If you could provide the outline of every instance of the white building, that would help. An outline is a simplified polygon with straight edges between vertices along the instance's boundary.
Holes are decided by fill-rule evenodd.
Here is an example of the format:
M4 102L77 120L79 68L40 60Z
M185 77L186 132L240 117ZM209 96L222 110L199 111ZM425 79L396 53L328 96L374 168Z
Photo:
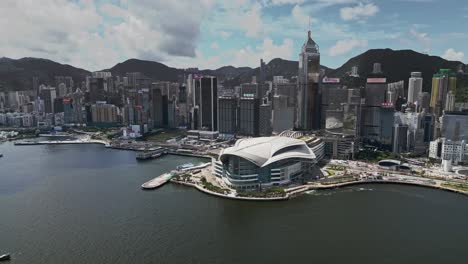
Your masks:
M231 187L240 190L250 190L265 187L285 185L294 182L299 182L303 180L307 177L313 177L312 173L312 169L316 162L316 156L303 140L285 137L257 137L259 138L239 139L233 147L222 150L218 159L213 161L213 173Z
M431 142L430 145L429 157L434 159L441 160L443 165L444 169L450 170L451 166L447 166L452 164L457 165L460 163L464 163L468 162L468 142L463 140L461 141L454 141L448 140L444 138L439 138L436 140Z
M410 103L414 103L418 100L418 96L422 91L423 84L423 80L421 72L412 72L411 74L411 78L409 79L408 90L408 96L407 101Z

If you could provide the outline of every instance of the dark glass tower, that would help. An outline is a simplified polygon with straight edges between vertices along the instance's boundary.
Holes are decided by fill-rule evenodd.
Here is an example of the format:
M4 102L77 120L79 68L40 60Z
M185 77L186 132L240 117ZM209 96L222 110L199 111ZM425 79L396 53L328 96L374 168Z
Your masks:
M298 105L296 125L297 128L303 130L311 130L320 129L320 96L319 92L320 86L320 57L319 46L312 40L310 31L308 31L308 37L302 48L302 51L299 56L298 88Z

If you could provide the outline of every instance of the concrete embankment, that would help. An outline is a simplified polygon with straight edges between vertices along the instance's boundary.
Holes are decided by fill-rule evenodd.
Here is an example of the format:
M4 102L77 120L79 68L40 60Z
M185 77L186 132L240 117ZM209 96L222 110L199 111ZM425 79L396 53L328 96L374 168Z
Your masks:
M425 184L412 182L392 181L384 180L360 181L356 181L337 184L325 185L305 185L296 187L292 191L287 193L286 196L282 197L267 198L243 197L232 196L218 193L208 190L198 185L191 183L179 181L173 179L171 182L178 184L187 186L195 188L200 191L210 195L228 199L248 201L282 201L291 199L299 196L310 190L318 190L335 189L343 187L347 187L356 185L373 184L391 184L410 185L429 188L438 189L442 190L461 194L468 195L468 192L464 192L459 190L442 186L429 185Z
M26 141L20 142L22 141L16 142L13 144L17 146L32 145L55 145L74 144L101 144L107 146L110 144L104 141L96 140L91 140L89 141Z
M204 193L222 198L235 200L250 201L282 201L287 200L289 199L289 195L282 197L260 198L262 197L243 197L233 196L217 193L206 189L200 186L193 183L184 182L182 181L178 181L173 179L171 182L177 184L183 185L195 188L200 191Z
M366 181L355 181L343 183L326 185L305 185L308 186L307 192L309 190L318 190L333 189L357 185L372 184L389 184L410 185L436 189L448 191L461 194L468 195L468 192L466 192L452 188L447 187L438 185L432 185L421 183L403 181L387 180L368 180Z

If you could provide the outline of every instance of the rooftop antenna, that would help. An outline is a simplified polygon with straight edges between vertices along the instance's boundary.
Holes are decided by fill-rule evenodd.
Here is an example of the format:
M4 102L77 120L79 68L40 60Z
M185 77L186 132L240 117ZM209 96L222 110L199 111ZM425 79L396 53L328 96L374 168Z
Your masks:
M308 16L309 22L309 24L308 37L311 38L311 20L310 16Z

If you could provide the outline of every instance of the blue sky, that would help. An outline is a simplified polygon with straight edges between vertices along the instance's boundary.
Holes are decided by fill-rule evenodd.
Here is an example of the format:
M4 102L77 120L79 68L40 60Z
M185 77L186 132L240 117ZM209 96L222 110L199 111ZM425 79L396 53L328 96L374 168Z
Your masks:
M321 48L322 64L334 68L340 66L350 58L372 48L410 49L455 60L467 61L468 51L468 1L444 0L245 0L234 1L194 0L167 1L159 0L116 0L112 1L96 0L43 0L39 1L13 0L1 0L0 5L0 26L4 29L0 41L0 56L18 58L27 56L47 58L91 70L100 70L130 58L135 58L160 61L170 66L183 67L215 68L225 65L257 67L261 57L267 61L277 57L297 61L298 54L306 36L310 17L312 36Z

